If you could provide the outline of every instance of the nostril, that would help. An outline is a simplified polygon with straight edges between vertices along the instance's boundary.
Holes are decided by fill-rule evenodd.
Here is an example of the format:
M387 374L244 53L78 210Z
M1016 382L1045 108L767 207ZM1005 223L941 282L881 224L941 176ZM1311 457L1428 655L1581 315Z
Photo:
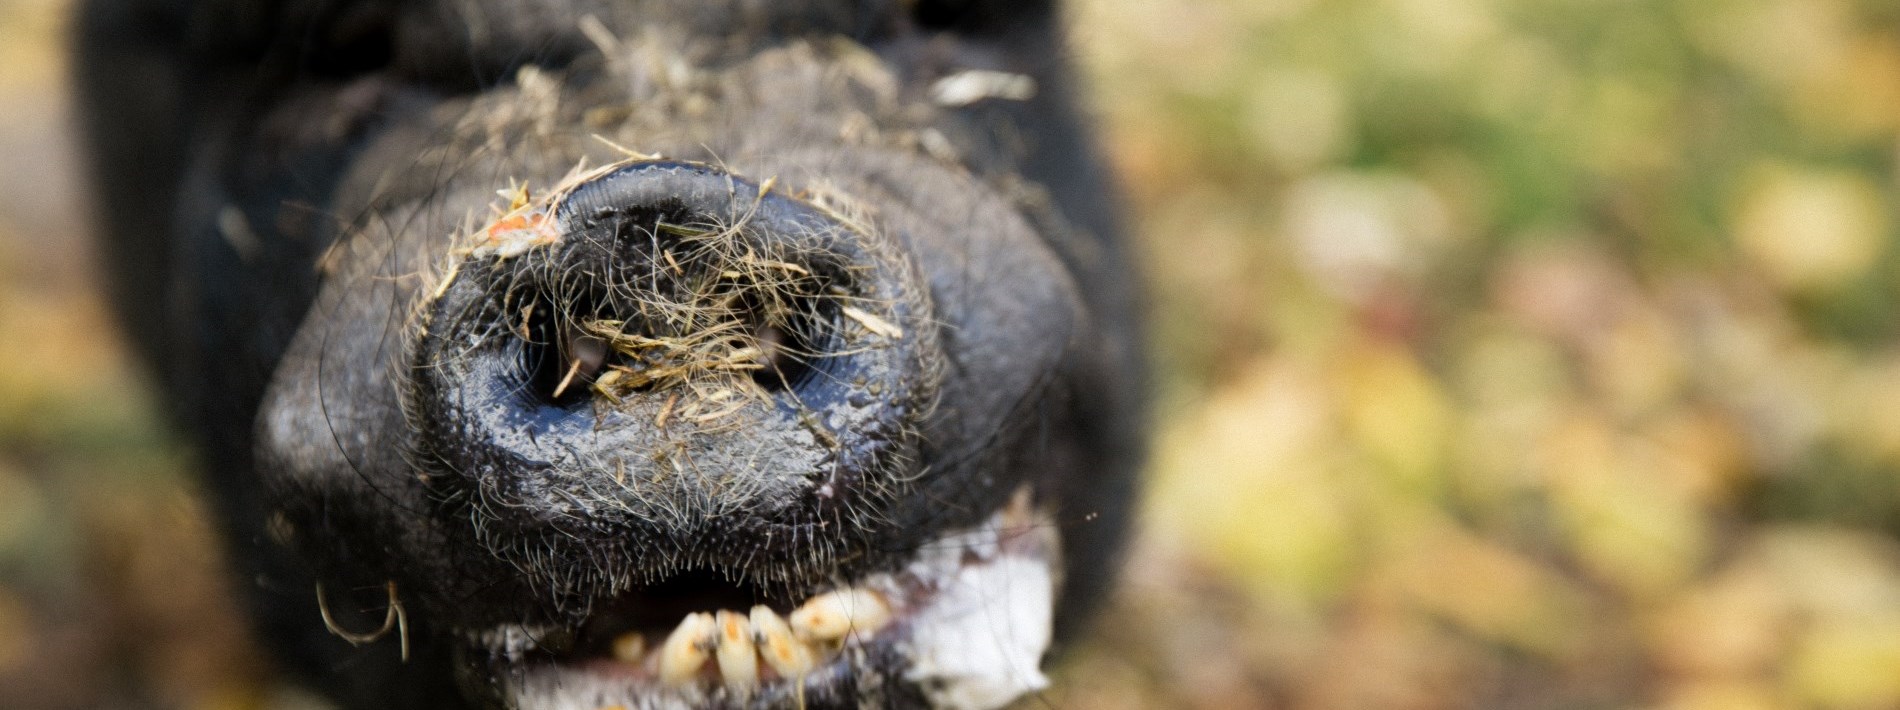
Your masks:
M755 371L755 378L764 387L790 388L785 369L797 361L788 351L788 337L784 330L772 325L763 325L755 331L755 338L759 352L756 359L759 369Z
M806 382L814 372L814 362L820 355L814 351L814 324L801 317L800 322L783 326L765 324L758 327L754 336L759 351L753 376L754 381L767 392L794 391Z
M514 330L519 337L519 370L522 374L524 396L532 403L570 409L588 401L590 389L605 369L614 363L614 354L605 340L583 330L575 318L560 315L544 304L550 301L545 298L532 298L529 305L518 310L522 320Z
M577 379L583 385L593 382L604 366L609 353L607 341L589 334L570 323L564 328L563 355L569 363L567 371L553 393L556 398L561 397L567 388L576 384Z

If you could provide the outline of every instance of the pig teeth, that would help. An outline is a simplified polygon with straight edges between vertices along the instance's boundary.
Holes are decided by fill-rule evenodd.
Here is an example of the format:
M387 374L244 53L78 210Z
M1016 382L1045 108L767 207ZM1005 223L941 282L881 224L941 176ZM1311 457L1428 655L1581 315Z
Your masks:
M1033 489L1026 485L1016 490L1002 512L1002 525L1005 532L1015 532L1026 531L1035 525L1035 510L1033 502Z
M753 627L744 615L734 612L721 610L717 613L716 622L717 627L716 654L720 673L727 687L738 692L747 692L758 683L758 659L753 639Z
M790 627L801 638L814 641L832 641L840 639L853 632L867 634L875 632L890 620L890 610L880 596L868 590L842 589L822 594L809 600L790 615Z
M824 648L835 650L851 634L872 634L891 622L892 608L878 592L847 588L820 594L789 614L789 620L763 604L753 607L749 613L726 610L688 614L668 636L658 650L649 654L645 637L635 631L613 638L612 656L621 663L639 664L650 655L657 657L658 681L674 687L698 682L708 662L715 661L724 686L743 700L761 683L761 659L779 678L794 679L807 675L821 662Z
M662 682L674 685L683 684L694 678L709 659L709 651L715 644L716 623L712 614L702 612L687 615L666 640L659 653L659 675Z
M612 649L613 655L616 660L626 663L635 664L639 663L645 655L646 645L644 636L638 633L631 632L618 636L613 640Z
M758 638L759 651L768 665L782 677L797 678L809 672L815 665L811 649L794 637L792 629L783 618L766 606L760 605L752 608L750 615L752 626Z

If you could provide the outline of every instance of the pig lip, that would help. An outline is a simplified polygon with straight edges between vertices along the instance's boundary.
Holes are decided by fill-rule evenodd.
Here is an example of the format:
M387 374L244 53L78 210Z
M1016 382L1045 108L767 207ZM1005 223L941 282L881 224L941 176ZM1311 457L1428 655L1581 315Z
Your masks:
M502 694L506 706L527 710L684 708L908 706L915 703L956 710L1000 707L1047 684L1038 667L1049 642L1053 601L1060 583L1059 536L1048 515L1035 508L1026 489L979 526L943 535L924 545L900 569L870 574L833 587L817 589L811 604L829 593L870 594L888 610L888 620L868 630L856 629L835 641L809 644L818 661L803 677L782 677L761 661L757 681L730 687L723 683L718 661L708 658L692 678L668 683L658 677L665 636L647 635L647 651L637 663L618 660L609 652L550 654L543 640L573 634L513 626L463 633L471 659L481 659L463 667L487 678L469 686ZM709 600L701 612L719 611L720 600Z

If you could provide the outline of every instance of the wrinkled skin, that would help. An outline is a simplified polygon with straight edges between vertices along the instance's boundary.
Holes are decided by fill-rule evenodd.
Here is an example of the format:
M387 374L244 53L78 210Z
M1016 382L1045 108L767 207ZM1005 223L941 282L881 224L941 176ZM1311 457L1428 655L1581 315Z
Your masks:
M484 629L530 629L549 664L572 660L603 610L659 602L698 610L791 603L823 589L899 569L947 532L978 527L1025 489L1058 542L1055 638L1069 637L1112 579L1142 453L1133 292L1107 183L1074 107L1052 8L1041 3L686 0L96 0L81 10L76 68L108 265L126 324L204 460L207 486L260 631L287 669L351 707L545 705L520 685L525 661L470 639ZM612 392L574 334L590 317L632 323L663 277L708 272L661 222L740 227L728 255L768 255L803 280L778 311L749 295L729 301L749 344L790 337L801 348L748 370ZM805 680L802 697L812 707L925 707L942 699L918 681L901 630ZM524 184L531 200L571 186L548 205L555 244L505 256L471 249L496 213L497 191ZM1028 76L1035 90L933 102L936 80L972 68ZM383 622L391 588L403 609L401 634L356 647L325 627L318 588L336 627L365 633ZM791 701L784 683L756 694L705 693L692 704L769 706ZM719 414L705 382L755 394ZM622 330L693 336L656 320ZM575 181L576 167L621 166Z

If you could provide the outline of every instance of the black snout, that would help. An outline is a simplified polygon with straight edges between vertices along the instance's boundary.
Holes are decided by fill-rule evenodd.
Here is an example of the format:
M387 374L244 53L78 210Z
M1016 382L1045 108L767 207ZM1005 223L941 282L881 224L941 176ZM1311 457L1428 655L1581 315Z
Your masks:
M492 549L531 554L549 544L583 544L587 558L617 557L635 575L756 557L762 548L805 546L871 526L914 473L919 421L936 397L938 344L925 287L909 257L873 227L848 220L806 201L700 164L644 161L612 169L505 216L474 237L426 310L424 328L409 360L415 371L405 404L419 431L416 458L444 499L466 503Z

